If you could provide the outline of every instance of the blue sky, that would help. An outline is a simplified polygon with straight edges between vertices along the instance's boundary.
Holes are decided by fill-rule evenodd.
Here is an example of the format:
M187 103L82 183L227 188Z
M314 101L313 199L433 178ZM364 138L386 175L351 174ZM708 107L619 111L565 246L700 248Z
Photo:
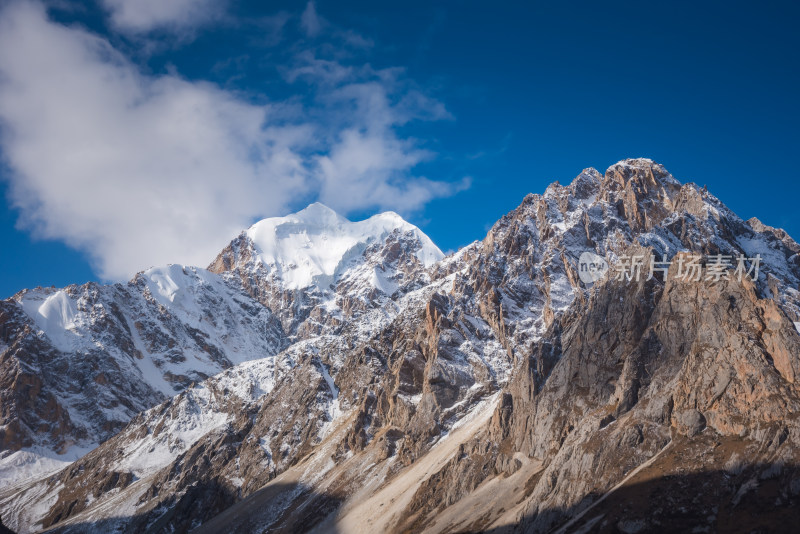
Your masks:
M537 2L401 2L269 2L190 0L102 0L46 4L6 2L0 10L0 181L0 298L26 287L122 279L150 265L171 262L207 264L232 235L260 217L289 213L319 199L354 220L390 208L421 227L444 250L453 250L485 235L487 229L531 192L541 192L554 179L566 184L585 167L604 168L625 157L649 157L665 165L679 180L704 184L743 218L754 216L799 237L797 164L800 43L798 8L792 3L682 2L659 3Z

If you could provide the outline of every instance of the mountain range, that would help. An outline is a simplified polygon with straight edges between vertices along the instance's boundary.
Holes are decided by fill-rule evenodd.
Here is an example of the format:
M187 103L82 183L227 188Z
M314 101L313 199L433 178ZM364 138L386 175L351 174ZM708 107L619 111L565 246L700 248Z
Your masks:
M800 247L785 231L739 217L702 186L677 181L663 166L646 159L630 159L601 172L587 168L567 185L551 184L543 194L530 194L477 241L446 257L422 231L391 212L353 223L318 203L290 216L262 220L238 236L205 268L178 265L150 268L126 283L23 290L0 303L0 512L3 524L15 532L675 532L790 532L800 521ZM603 259L610 270L587 280L580 257L587 252ZM633 258L642 258L645 276L633 276ZM657 260L662 272L648 277L649 262ZM685 276L688 265L696 265L698 276Z

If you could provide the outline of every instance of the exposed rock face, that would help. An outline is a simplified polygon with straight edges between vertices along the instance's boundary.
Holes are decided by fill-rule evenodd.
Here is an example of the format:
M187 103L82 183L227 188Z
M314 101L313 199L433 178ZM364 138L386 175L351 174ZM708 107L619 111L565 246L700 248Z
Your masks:
M13 466L42 459L57 467L61 454L65 459L114 435L135 415L191 385L245 360L272 356L287 344L279 322L269 311L238 288L201 269L173 265L166 268L146 270L128 283L105 286L92 283L60 290L43 288L23 291L0 303L0 468L5 484L14 481Z
M367 310L382 307L393 294L403 294L429 281L424 272L426 268L444 256L425 234L393 213L382 213L362 222L352 223L321 204L313 204L297 214L261 221L235 239L209 266L209 270L241 285L246 291L278 316L286 332L295 339L337 331L344 322L359 318Z
M679 183L662 167L647 160L625 160L602 174L588 168L568 186L550 185L544 195L530 195L492 228L487 237L436 263L425 261L426 242L411 229L394 229L357 248L357 261L341 271L314 262L306 274L332 283L299 287L291 262L277 262L256 232L244 233L210 267L279 319L288 344L274 356L237 365L136 416L122 431L64 470L0 493L10 526L26 532L50 527L59 532L153 531L245 532L423 532L673 531L788 530L800 519L800 392L797 381L800 365L798 245L784 232L738 218L704 189ZM589 250L616 266L635 255L672 260L668 275L620 280L613 271L589 287L579 277L578 257ZM677 265L691 254L762 257L757 280L728 276L717 279L681 280Z
M667 282L666 286L641 284L620 287L611 281L591 297L586 314L563 316L558 361L545 378L529 372L516 375L511 434L516 437L515 446L526 454L542 459L547 467L527 497L528 503L522 513L532 531L546 531L562 521L564 510L578 510L587 505L586 495L603 495L635 469L669 445L672 451L689 445L700 432L737 441L737 447L760 452L753 458L766 463L781 455L790 473L797 455L796 442L788 442L779 451L777 437L798 432L796 425L785 420L800 407L797 389L781 375L764 340L764 309L775 303L757 298L753 286L735 281L697 284ZM784 316L784 339L772 348L800 357L799 339ZM682 470L701 470L705 462L687 454ZM556 399L571 398L568 407Z

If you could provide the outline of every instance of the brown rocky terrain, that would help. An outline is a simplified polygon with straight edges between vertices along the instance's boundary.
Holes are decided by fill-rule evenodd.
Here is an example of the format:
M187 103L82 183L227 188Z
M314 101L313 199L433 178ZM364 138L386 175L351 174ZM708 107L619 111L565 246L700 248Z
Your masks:
M136 416L123 430L62 471L0 492L6 522L19 531L90 532L500 532L793 531L800 508L800 392L797 381L800 365L798 245L782 231L739 218L703 188L675 180L664 168L648 160L625 160L601 174L589 168L567 186L551 185L543 195L530 195L491 229L485 239L427 267L418 262L419 241L399 231L360 251L360 267L392 272L394 292L363 284L358 268L337 279L330 293L283 288L274 271L258 264L255 244L244 234L221 254L210 268L277 316L289 344L273 357L237 365ZM619 280L613 270L591 285L581 280L578 259L583 251L595 252L616 268L633 255L671 259L668 275ZM678 264L693 253L707 259L718 254L763 258L757 279L734 277L735 259L721 279L680 280Z

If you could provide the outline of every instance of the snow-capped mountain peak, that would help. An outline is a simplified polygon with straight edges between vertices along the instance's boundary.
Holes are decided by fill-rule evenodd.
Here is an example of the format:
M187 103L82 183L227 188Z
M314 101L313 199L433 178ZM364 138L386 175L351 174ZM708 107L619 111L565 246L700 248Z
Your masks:
M314 203L297 213L281 217L268 218L258 222L249 228L246 233L255 246L258 260L281 278L286 289L298 289L315 285L323 289L332 284L350 260L361 255L368 246L384 240L391 232L413 233L422 245L416 253L417 258L427 267L444 257L442 252L424 233L395 213L387 212L375 215L363 221L352 222L321 203Z

